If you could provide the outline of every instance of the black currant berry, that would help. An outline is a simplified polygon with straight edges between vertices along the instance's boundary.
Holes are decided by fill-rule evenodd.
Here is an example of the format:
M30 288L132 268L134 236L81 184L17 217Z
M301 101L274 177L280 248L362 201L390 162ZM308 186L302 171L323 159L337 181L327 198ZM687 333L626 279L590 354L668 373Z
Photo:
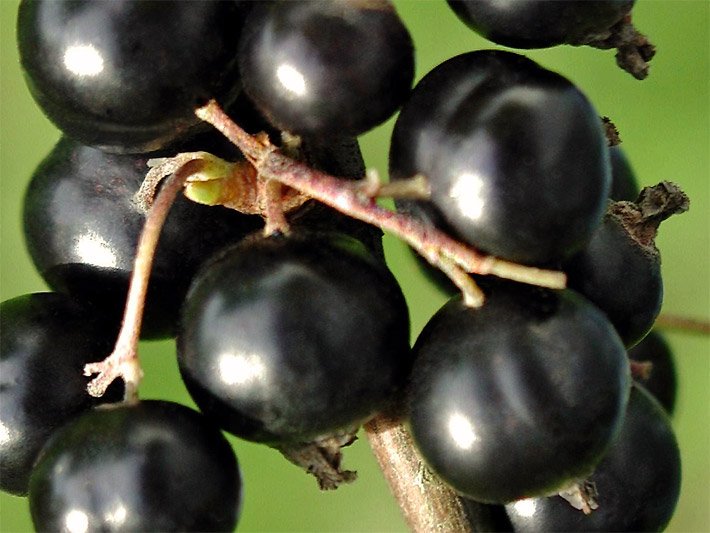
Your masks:
M36 170L26 194L24 209L24 226L26 243L35 266L51 288L93 301L108 313L117 317L122 313L139 237L145 221L145 213L136 208L133 199L147 171L148 155L128 155L108 154L63 137ZM263 224L259 217L242 215L224 208L202 206L180 197L171 209L162 231L152 270L143 333L146 338L174 335L179 308L193 276L202 261L226 244L233 243Z
M569 286L584 294L607 314L627 346L632 346L642 338L650 329L660 311L663 298L663 286L658 258L650 254L636 243L625 228L614 218L608 217L597 230L586 248L570 260L565 268L569 278Z
M620 146L616 145L609 148L612 173L611 189L609 194L609 198L615 201L635 201L638 197L640 190L637 179L629 160L624 151Z
M21 61L31 93L45 113L64 133L86 144L117 152L144 152L156 150L179 138L199 122L194 113L195 108L214 98L223 103L233 100L240 88L237 61L238 40L245 15L238 1L194 1L172 0L150 1L115 0L111 1L25 0L20 6L18 18L18 43Z
M225 437L200 414L182 405L164 401L143 401L135 404L123 404L99 408L86 413L56 433L43 450L31 478L29 498L33 523L37 531L232 531L238 519L241 503L241 477L234 452Z
M512 531L512 527L508 518L504 505L494 505L481 503L458 495L457 498L462 506L471 532L480 531L498 532L499 533Z
M489 253L522 263L549 264L567 256L582 247L601 220L606 205L610 181L609 155L600 120L587 98L567 80L518 55L500 51L478 51L457 56L440 65L424 77L404 106L395 125L390 152L390 174L393 179L405 179L421 173L428 178L431 190L430 203L421 203L422 209L437 210L429 218L443 220L456 236Z
M0 308L0 490L19 495L27 494L31 468L40 450L52 433L65 423L97 403L119 401L123 393L120 384L112 385L102 399L90 397L86 391L87 379L83 377L83 365L105 358L110 353L117 334L117 328L102 319L97 310L63 294L53 293L36 293L1 302Z
M659 403L641 387L633 387L631 393L623 425L618 437L586 483L592 487L593 497L598 507L587 514L575 508L567 501L559 496L522 500L505 506L516 532L565 531L630 531L662 531L671 519L679 496L681 476L681 459L675 436L669 418Z
M452 9L463 22L484 37L496 43L517 48L541 48L564 44L578 45L607 36L611 27L621 20L631 9L635 0L567 0L561 1L539 0L447 0Z
M292 2L270 2L256 7L249 16L240 45L239 62L245 90L271 122L279 128L296 134L323 136L342 135L358 135L378 125L392 115L403 102L410 91L414 73L413 47L410 36L390 3L386 1L350 1L336 0L328 2L303 0Z
M460 297L453 298L427 324L414 346L415 362L412 378L410 401L410 424L413 438L424 459L435 472L458 492L477 501L492 503L505 503L528 495L552 493L578 478L589 474L618 433L627 399L629 383L629 365L623 345L606 317L583 298L572 291L553 291L514 284L495 283L487 289L488 299L481 309L465 308Z
M392 274L355 240L332 235L319 237L292 235L286 237L258 238L222 253L201 271L190 290L183 311L182 327L178 339L178 358L183 379L198 406L228 431L247 439L275 444L302 442L363 422L384 406L402 386L410 369L408 314L404 298Z
M637 344L628 350L628 356L633 361L641 363L651 363L651 368L648 377L639 381L642 386L655 397L671 416L674 410L677 391L677 380L673 353L667 341L662 334L653 329Z
M659 223L673 214L685 211L688 207L688 198L675 185L665 182L652 188L645 188L639 197L638 203L622 202L611 204L602 224L596 229L586 247L567 262L563 268L568 275L568 285L581 293L606 313L627 347L632 346L642 339L650 329L659 313L663 298L663 287L660 265L660 254L654 242Z

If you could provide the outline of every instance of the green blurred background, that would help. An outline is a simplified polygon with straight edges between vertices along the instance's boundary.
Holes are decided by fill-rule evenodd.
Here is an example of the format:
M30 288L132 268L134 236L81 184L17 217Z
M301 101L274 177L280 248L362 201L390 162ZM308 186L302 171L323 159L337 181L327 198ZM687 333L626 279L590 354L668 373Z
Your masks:
M615 67L613 52L569 47L529 52L530 57L572 79L591 98L601 115L609 115L620 130L626 151L643 185L670 179L680 184L691 198L691 212L664 223L658 243L662 253L666 292L663 312L708 319L710 315L710 88L710 4L704 0L639 1L635 11L636 26L652 37L659 50L648 79L641 83ZM407 531L397 506L375 464L364 436L346 451L345 467L359 470L359 481L331 493L320 493L314 481L268 448L233 440L245 479L245 497L240 531ZM25 249L20 225L22 196L33 170L58 139L58 131L42 116L27 92L19 69L15 40L16 0L0 0L0 298L4 300L26 293L46 290L45 284L35 272ZM710 531L710 339L678 331L666 334L676 354L681 390L674 422L683 456L683 487L677 511L669 531ZM464 51L492 47L461 24L442 1L395 1L416 43L418 78L445 59ZM445 298L424 280L404 245L386 236L386 250L390 265L401 281L411 309L413 339ZM142 356L146 376L141 392L143 398L164 398L192 405L180 381L174 360L174 342L143 343ZM0 531L31 531L26 500L0 494ZM361 139L367 165L386 173L390 122Z

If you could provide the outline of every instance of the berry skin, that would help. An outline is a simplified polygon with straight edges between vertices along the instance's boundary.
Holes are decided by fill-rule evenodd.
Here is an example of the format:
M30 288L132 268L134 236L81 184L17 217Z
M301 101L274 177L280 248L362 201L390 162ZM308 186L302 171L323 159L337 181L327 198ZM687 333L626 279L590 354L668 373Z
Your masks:
M410 392L410 425L413 439L426 463L456 491L474 500L489 503L505 503L525 496L549 494L590 473L618 433L626 404L630 379L628 362L623 346L613 328L601 312L573 291L549 291L521 285L498 283L488 288L488 301L479 309L466 308L459 297L452 298L427 324L414 345L415 364Z
M661 405L665 408L669 415L673 415L677 393L677 379L674 359L672 351L665 337L656 330L652 330L638 343L628 350L628 355L631 360L642 363L649 362L653 365L649 376L645 379L640 380L641 385L658 400Z
M95 404L121 400L123 386L118 383L111 386L104 397L97 399L88 395L82 371L85 364L101 359L110 353L117 334L116 328L100 318L95 309L65 295L57 293L37 293L18 297L0 303L0 428L0 489L17 495L26 495L32 466L40 450L52 433L64 424Z
M390 3L385 1L350 1L336 0L327 2L309 1L263 3L250 13L240 45L239 62L245 90L269 120L278 128L297 134L325 137L337 135L358 136L389 118L403 102L410 90L414 74L413 48L410 36Z
M631 9L636 0L567 0L561 1L533 0L447 0L448 4L465 24L484 37L496 43L516 48L543 48L563 44L579 45L607 35L610 28L624 17Z
M29 500L33 523L38 531L232 531L236 525L241 505L241 477L234 452L223 435L200 414L184 406L166 401L143 401L139 403L115 405L87 412L55 434L42 452L31 478Z
M35 266L50 287L91 301L118 319L122 313L139 236L145 221L145 214L136 209L132 200L148 170L147 155L108 154L66 138L61 139L35 172L26 192L23 217L26 243ZM144 337L156 338L174 335L179 308L193 276L203 261L221 247L239 240L262 225L260 217L242 215L221 207L205 207L179 197L171 209L161 235L153 266L143 333Z
M659 313L663 299L663 285L660 268L660 262L657 250L651 251L634 240L627 229L614 217L606 217L603 223L595 232L587 247L569 260L565 266L569 286L583 294L607 315L627 347L631 347L644 337L650 329Z
M662 531L670 520L679 497L681 476L681 458L670 420L660 404L642 387L632 387L624 422L618 437L589 479L597 494L595 498L598 507L587 514L574 508L566 501L558 496L525 500L507 505L506 509L516 532L563 531L630 531Z
M422 203L425 208L437 211L430 219L442 218L453 235L488 253L518 262L532 264L549 264L568 256L583 246L601 220L606 206L610 180L609 156L600 120L587 98L566 79L541 67L520 55L499 51L479 51L460 55L441 64L423 78L403 107L395 125L390 152L390 174L393 179L406 179L420 173L428 178L431 190L430 204Z
M612 173L612 180L609 198L615 201L635 201L638 197L640 190L636 176L625 152L621 147L617 145L609 148Z
M402 387L411 367L408 315L404 298L392 274L370 256L356 240L332 235L319 237L291 235L287 237L260 238L223 252L200 272L191 288L184 307L181 332L178 337L178 358L181 374L198 407L222 427L240 437L272 444L306 442L334 431L353 427L375 414Z
M568 286L580 292L607 314L627 347L631 347L644 337L653 324L660 311L663 295L663 287L660 268L660 253L654 243L660 223L673 215L685 212L689 207L689 199L678 186L670 182L662 182L655 186L643 188L636 202L614 202L610 204L603 223L596 229L587 246L563 265L568 275Z
M240 89L236 55L240 30L245 15L237 1L188 1L178 0L144 1L119 0L111 1L25 0L20 7L18 18L18 48L30 92L49 119L66 134L86 144L117 152L146 152L159 149L183 136L200 121L194 114L195 108L214 98L225 104L233 100Z

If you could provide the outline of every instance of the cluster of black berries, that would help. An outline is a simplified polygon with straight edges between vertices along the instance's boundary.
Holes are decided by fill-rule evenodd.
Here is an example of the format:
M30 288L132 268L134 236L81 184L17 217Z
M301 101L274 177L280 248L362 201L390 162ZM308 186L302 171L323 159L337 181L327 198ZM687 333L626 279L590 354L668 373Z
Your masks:
M414 52L408 32L387 0L268 2L149 0L92 1L24 0L18 15L18 44L29 88L40 107L65 135L37 169L27 189L24 212L26 243L37 269L54 292L28 295L1 303L0 430L1 489L28 496L35 528L44 531L222 531L235 529L241 506L241 478L236 457L220 430L276 448L316 473L323 488L350 480L336 460L359 426L385 409L403 412L424 463L462 498L505 507L503 526L517 530L658 530L670 521L680 489L680 457L667 412L673 408L675 385L671 356L651 330L663 300L658 254L652 239L660 221L687 208L687 197L671 182L639 192L618 148L610 148L603 122L584 94L567 79L516 53L484 50L462 54L437 66L413 88ZM215 153L246 184L250 164L237 148L197 119L195 110L214 100L239 124L317 170L341 178L343 190L359 185L364 169L356 138L400 110L390 146L390 176L394 183L424 176L427 193L397 200L398 212L502 261L566 272L570 289L553 289L491 276L474 276L486 303L479 307L456 295L434 316L410 349L408 309L396 280L384 263L379 230L312 200L295 201L285 214L289 224L265 235L261 209L246 215L222 206L223 189L200 188L202 205L181 197L170 211L154 255L143 319L143 338L176 337L181 375L201 413L168 401L125 399L118 381L98 400L88 395L84 366L108 356L118 333L146 212L135 198L150 166L178 152ZM569 2L449 1L464 21L495 42L527 48L569 43L619 48L624 68L643 78L653 48L628 29L632 0ZM422 245L428 260L446 273L458 257L434 238ZM311 458L313 447L332 460L324 465ZM275 202L286 202L293 191L279 190ZM254 191L238 191L239 198L259 198ZM665 407L634 380L644 382Z

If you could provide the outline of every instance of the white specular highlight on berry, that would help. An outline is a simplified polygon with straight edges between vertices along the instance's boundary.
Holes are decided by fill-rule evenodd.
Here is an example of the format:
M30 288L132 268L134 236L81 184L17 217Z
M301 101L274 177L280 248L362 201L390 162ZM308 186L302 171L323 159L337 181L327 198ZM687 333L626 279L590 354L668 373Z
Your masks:
M63 59L64 66L75 75L88 77L100 74L104 69L104 59L98 50L92 45L75 45L67 48L64 54Z
M484 184L480 175L467 173L463 175L455 183L449 194L457 203L460 208L460 212L470 219L475 220L481 217L485 204L484 198L482 196Z
M266 369L259 356L255 354L243 354L225 353L219 359L218 365L221 378L223 382L229 385L242 385L256 379L260 379L264 374Z
M469 450L478 439L473 427L468 418L459 413L455 413L450 416L448 423L448 430L450 435L458 447L464 450Z
M276 73L279 82L290 92L298 96L303 96L306 92L306 86L305 77L296 69L292 65L284 64L278 67Z
M8 427L0 421L0 445L10 442L12 436L10 431Z
M113 251L112 246L103 239L95 232L89 231L78 238L74 248L74 255L78 258L79 262L109 268L115 268L119 267L117 257Z
M115 509L111 512L105 515L105 521L115 526L119 526L123 524L126 520L127 516L127 510L125 506L118 504Z
M70 533L84 533L88 531L89 527L89 520L87 514L82 511L73 508L65 517L65 529Z
M513 506L515 510L520 516L527 517L531 517L535 514L536 508L536 504L535 499L532 498L520 500L514 503Z

